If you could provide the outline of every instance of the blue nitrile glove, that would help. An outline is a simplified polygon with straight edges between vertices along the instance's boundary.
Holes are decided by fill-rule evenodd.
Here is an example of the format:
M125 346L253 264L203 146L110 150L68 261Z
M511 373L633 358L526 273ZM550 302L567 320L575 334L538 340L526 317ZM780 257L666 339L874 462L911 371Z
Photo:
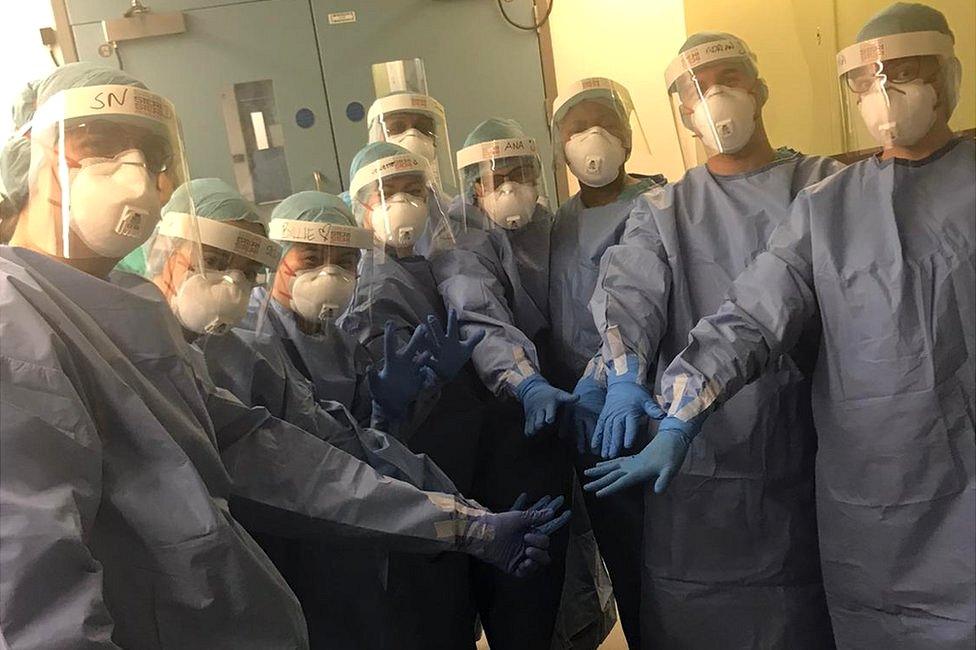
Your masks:
M597 497L604 497L641 483L647 482L655 478L654 492L659 494L665 491L671 479L680 469L689 446L701 428L706 416L702 414L689 421L684 421L672 416L666 416L656 403L649 401L645 403L645 414L654 419L662 419L656 435L644 449L636 455L601 462L585 471L585 475L593 480L583 486L585 490L596 493Z
M393 321L386 321L384 333L384 355L382 371L371 369L368 374L368 383L374 403L380 407L384 417L394 423L406 417L410 405L418 394L424 383L422 370L430 355L424 348L427 331L424 325L418 326L407 344L397 352L395 346L396 338Z
M523 380L516 389L516 396L523 405L524 415L524 436L532 437L547 425L551 425L555 422L558 409L563 404L569 404L579 401L579 397L551 386L540 374L536 373Z
M428 327L427 338L428 348L431 354L427 364L435 373L438 379L445 383L451 381L461 370L470 359L475 347L485 336L484 330L480 330L466 339L461 340L457 311L450 309L448 315L448 321L446 330L442 329L439 319L433 315L428 316Z
M582 454L586 453L599 416L603 408L607 393L606 388L599 383L593 375L585 375L578 380L572 394L580 399L566 408L567 415L562 421L569 430L564 432L566 437L575 436L578 452Z
M486 512L471 519L461 536L459 549L518 577L528 577L551 562L548 550L550 542L549 537L567 523L572 515L568 509L557 515L564 502L562 495L556 498L544 497L527 510L523 509L527 499L523 493L516 501L511 511L503 513Z
M606 401L595 428L591 445L592 452L608 459L617 457L624 448L632 448L641 430L646 424L646 415L642 404L653 399L649 391L637 382L643 378L639 376L639 361L635 355L629 354L626 357L627 370L622 374L617 375L610 366L607 370L607 392Z

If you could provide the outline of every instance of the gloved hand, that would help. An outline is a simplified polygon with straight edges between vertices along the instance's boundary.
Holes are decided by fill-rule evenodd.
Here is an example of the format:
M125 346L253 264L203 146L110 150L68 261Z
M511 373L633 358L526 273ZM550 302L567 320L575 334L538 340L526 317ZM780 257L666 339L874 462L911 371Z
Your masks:
M563 420L564 426L569 430L563 432L566 437L575 436L578 452L583 455L587 450L599 416L603 408L607 393L606 389L592 376L583 375L578 381L574 389L573 395L579 398L577 402L569 405L566 410L568 411L567 416Z
M475 334L466 339L461 340L457 311L450 309L448 315L447 330L442 330L440 321L433 315L428 315L428 330L427 334L428 348L431 354L427 364L435 373L439 380L446 383L453 379L470 359L475 347L485 336L484 330L480 330Z
M631 448L635 443L642 427L647 424L643 403L654 400L649 391L638 383L639 377L639 361L635 355L626 355L627 371L619 375L608 369L606 401L598 419L591 443L592 452L608 459L617 457L624 448Z
M371 369L368 374L368 382L373 400L380 408L385 418L392 422L400 421L406 417L410 405L421 389L424 379L422 371L430 356L430 352L423 350L427 333L426 326L421 325L416 328L408 343L398 352L395 348L396 338L393 321L386 321L384 333L384 355L382 371Z
M524 413L524 435L531 438L544 427L554 423L560 405L574 403L579 401L579 397L551 386L540 374L536 373L523 380L516 389L516 397L522 402Z
M659 494L665 491L673 475L679 471L691 442L700 430L705 417L700 415L688 423L671 416L666 416L656 403L648 402L645 406L645 413L653 419L663 419L656 435L646 447L637 455L602 462L584 471L586 476L595 479L583 486L585 490L596 493L597 497L605 497L637 484L647 482L656 477L654 492Z
M460 550L468 553L520 578L529 576L552 562L548 553L549 537L567 523L571 517L571 511L566 510L556 516L564 501L563 497L544 497L527 510L522 510L527 499L523 493L516 501L511 511L502 513L488 513L472 518L461 539Z

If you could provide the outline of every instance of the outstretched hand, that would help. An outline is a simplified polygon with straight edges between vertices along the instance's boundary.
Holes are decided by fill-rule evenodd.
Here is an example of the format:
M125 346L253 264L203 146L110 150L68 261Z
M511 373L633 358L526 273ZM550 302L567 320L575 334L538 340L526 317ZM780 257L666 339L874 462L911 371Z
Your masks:
M552 386L539 374L535 374L521 381L516 390L516 395L523 405L524 417L524 436L532 437L545 427L553 424L556 420L557 413L560 407L566 404L571 404L579 401L579 396L563 391Z
M396 350L396 336L393 321L387 321L384 330L384 351L383 366L381 370L371 369L367 375L372 398L379 404L386 416L395 421L405 418L411 402L415 399L423 384L424 380L422 371L430 356L430 352L424 350L427 331L426 326L421 325L416 328L410 340L400 349Z
M451 308L448 314L448 320L446 329L442 328L440 321L435 315L428 315L427 344L430 356L426 363L435 373L440 381L445 382L451 381L471 358L474 348L485 336L484 330L479 330L474 334L465 339L461 339L460 329L457 312Z
M691 442L701 426L701 420L686 422L671 416L666 416L655 402L648 400L644 405L645 412L653 419L663 419L655 436L647 446L637 455L604 461L585 471L585 475L593 480L583 486L585 491L596 492L596 497L605 497L636 485L654 480L654 492L660 494L666 490L672 478L680 469Z

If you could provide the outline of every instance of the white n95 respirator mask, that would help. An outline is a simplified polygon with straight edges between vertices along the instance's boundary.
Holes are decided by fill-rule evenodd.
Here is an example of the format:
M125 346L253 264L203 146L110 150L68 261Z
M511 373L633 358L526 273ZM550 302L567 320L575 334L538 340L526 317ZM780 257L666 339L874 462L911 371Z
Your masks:
M307 321L312 322L334 320L346 310L354 295L357 281L355 274L339 266L327 264L313 269L297 272L291 286L291 309Z
M172 309L181 325L188 330L200 334L223 334L242 320L246 314L252 285L239 270L229 271L209 271L188 275L181 285L172 301Z
M436 154L436 149L434 141L430 135L426 134L415 128L411 128L399 134L387 136L386 140L391 143L396 144L406 149L410 152L429 161L433 161Z
M427 203L413 196L405 193L397 193L372 209L370 216L372 228L377 238L386 244L396 247L405 247L414 245L424 231L428 216Z
M619 176L620 170L626 159L627 153L621 140L601 127L593 127L587 130L570 136L564 147L565 154L570 170L579 181L590 187L603 187L609 184Z
M513 230L521 228L529 223L533 215L539 196L536 185L507 181L494 190L481 197L482 206L491 220L504 229Z
M866 126L874 139L884 146L912 146L928 133L936 119L936 106L938 99L935 88L919 79L904 84L889 84L883 87L879 80L870 90L859 97L859 110Z
M721 153L736 153L746 146L754 134L756 127L756 98L747 90L719 85L713 85L704 93L704 97L697 103L691 116L689 126L701 139L706 148L711 151Z
M70 189L70 225L72 230L89 249L98 255L110 259L123 257L142 244L149 238L160 218L160 203L155 181L147 169L144 155L141 151L133 149L121 153L111 159L88 159L81 161L81 168L69 169Z

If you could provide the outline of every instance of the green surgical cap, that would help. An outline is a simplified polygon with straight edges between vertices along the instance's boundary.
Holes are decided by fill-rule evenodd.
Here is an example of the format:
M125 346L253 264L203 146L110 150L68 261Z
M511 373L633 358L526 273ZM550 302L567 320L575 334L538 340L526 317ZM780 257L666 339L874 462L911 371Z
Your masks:
M33 118L35 110L48 99L59 92L67 89L100 85L125 85L146 88L145 84L121 70L87 62L68 63L58 68L43 79L26 84L12 106L12 113L15 129L19 129Z
M519 138L525 137L525 134L520 124L514 120L502 118L490 118L477 125L464 141L463 147L471 146L495 140Z
M596 101L605 103L616 111L626 120L627 110L625 106L619 100L613 92L605 88L590 88L576 94L564 103L553 116L553 123L558 124L572 108L580 104L585 101Z
M271 219L284 219L325 223L330 223L347 226L357 226L355 219L346 204L338 197L334 195L316 191L303 191L292 195L279 203L272 212Z
M464 147L476 145L495 140L518 138L522 138L526 135L519 123L514 120L502 118L490 118L481 123L469 134L464 142ZM473 201L473 185L478 179L480 169L478 165L470 165L462 170L463 176L462 180L464 195L468 201Z
M717 41L731 40L741 45L744 50L751 51L743 40L733 34L724 32L720 32L702 31L689 36L679 50L679 54L698 46Z
M953 34L944 15L936 9L923 4L898 2L891 5L873 16L862 28L856 36L856 42L860 42L881 37L913 32L926 31L936 31L954 38Z
M28 175L31 153L30 141L25 138L12 138L5 144L0 152L0 199L5 204L2 211L4 217L11 217L20 213L28 198Z
M398 155L411 153L406 149L396 144L386 142L375 142L367 145L360 150L354 157L351 164L349 178L351 182L356 173L362 168L378 160Z
M177 189L162 210L163 216L169 212L186 213L195 213L198 217L221 221L235 221L239 220L257 223L263 223L254 205L233 188L222 180L215 178L193 179Z

